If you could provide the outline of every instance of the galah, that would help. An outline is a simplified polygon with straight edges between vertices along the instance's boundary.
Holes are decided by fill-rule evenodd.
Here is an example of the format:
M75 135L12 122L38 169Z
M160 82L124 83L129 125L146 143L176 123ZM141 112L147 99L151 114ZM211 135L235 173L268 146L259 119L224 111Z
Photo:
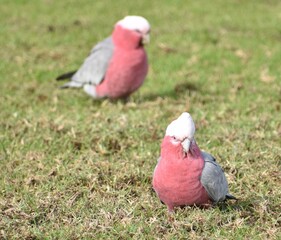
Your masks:
M126 98L141 86L148 72L148 64L147 55L144 48L144 44L149 43L150 25L146 19L140 16L127 16L116 23L112 35L94 46L89 55L84 61L82 65L78 70L61 75L56 80L70 79L71 81L65 84L60 88L78 88L82 87L87 94L94 98L109 98L111 99Z
M166 133L161 145L161 154L153 174L153 188L162 202L167 205L169 212L173 211L174 207L190 205L207 206L228 199L237 199L229 193L227 180L223 171L213 156L206 152L200 150L194 138L195 130L195 125L190 114L186 112L184 112L175 120L170 123L166 129Z

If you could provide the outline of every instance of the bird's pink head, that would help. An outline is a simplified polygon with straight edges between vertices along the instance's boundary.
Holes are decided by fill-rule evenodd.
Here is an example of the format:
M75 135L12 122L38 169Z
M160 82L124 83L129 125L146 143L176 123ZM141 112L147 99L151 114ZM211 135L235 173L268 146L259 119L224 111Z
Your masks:
M143 17L139 16L126 16L126 17L116 23L116 26L120 26L125 29L136 32L137 34L141 36L142 42L142 44L146 44L149 43L150 39L150 25L148 21Z
M190 146L194 139L195 129L195 125L192 118L190 114L186 112L184 112L175 120L171 122L168 126L166 130L166 136L169 136L173 145L177 145L181 144L183 148L184 152L188 153Z

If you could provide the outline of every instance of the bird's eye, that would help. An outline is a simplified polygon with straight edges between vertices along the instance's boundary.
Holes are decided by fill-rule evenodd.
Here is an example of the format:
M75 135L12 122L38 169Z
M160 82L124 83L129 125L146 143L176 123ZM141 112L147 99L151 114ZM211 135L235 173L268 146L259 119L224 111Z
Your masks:
M179 141L175 136L171 136L171 140L170 140L173 145L177 145L179 142Z

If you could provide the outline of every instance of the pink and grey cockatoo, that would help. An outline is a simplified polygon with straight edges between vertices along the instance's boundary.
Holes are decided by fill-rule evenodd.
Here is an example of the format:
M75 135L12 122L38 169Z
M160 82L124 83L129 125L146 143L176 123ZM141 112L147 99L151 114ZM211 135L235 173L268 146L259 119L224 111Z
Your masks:
M153 187L161 201L166 204L170 212L174 210L174 207L189 205L205 206L228 199L237 199L229 193L228 184L225 175L222 169L216 161L214 157L208 153L201 151L197 145L194 137L195 131L195 125L190 114L184 111L179 118L170 123L166 130L166 133L161 146L161 155L159 159L153 175Z
M144 44L149 43L150 25L146 19L140 16L127 16L116 23L112 35L94 46L89 55L84 61L81 67L76 71L64 74L56 78L56 80L70 79L71 81L63 85L61 88L66 88L73 87L78 88L83 87L85 92L94 98L109 98L111 99L126 98L141 86L148 72L148 64L147 55L144 48Z

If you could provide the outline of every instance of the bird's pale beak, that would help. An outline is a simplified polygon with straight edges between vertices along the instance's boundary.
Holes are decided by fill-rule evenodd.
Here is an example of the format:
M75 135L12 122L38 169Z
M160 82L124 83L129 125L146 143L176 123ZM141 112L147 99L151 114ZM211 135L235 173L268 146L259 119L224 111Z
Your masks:
M149 43L150 41L150 36L148 32L146 35L145 33L142 37L142 44L144 45Z
M184 152L187 153L189 150L191 142L187 137L183 142L181 142Z

